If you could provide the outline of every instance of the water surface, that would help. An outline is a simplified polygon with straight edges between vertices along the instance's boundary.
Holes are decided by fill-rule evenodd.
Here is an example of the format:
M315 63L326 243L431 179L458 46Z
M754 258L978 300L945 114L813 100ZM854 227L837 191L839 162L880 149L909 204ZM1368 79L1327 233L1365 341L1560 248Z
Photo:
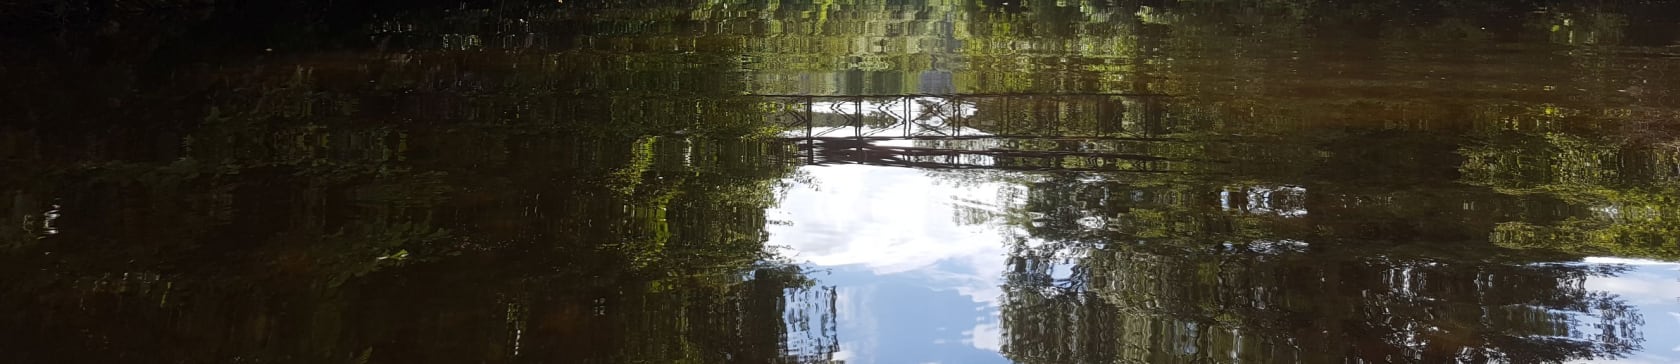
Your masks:
M0 220L0 363L1449 363L1680 363L1680 3L1649 1L1400 2L1240 1L743 1L369 2L21 2L0 8Z

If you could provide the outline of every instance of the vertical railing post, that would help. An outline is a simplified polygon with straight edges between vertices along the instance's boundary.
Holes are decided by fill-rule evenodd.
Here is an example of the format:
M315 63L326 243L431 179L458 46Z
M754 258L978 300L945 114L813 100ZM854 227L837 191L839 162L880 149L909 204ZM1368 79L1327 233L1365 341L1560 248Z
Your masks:
M863 126L865 123L865 114L862 108L863 97L859 97L854 100L854 114L855 118L854 133L854 147L863 145L863 141L865 138L863 131ZM861 148L857 148L857 157L859 161L868 161L870 157L867 149Z
M962 117L961 112L962 107L961 99L958 97L953 95L947 100L951 108L952 118L952 136L961 136Z
M811 164L817 164L815 157L815 150L816 148L813 131L814 127L814 116L813 112L814 96L805 96L805 122L806 130L805 134L806 138L805 142L806 144L808 162Z
M1000 122L1002 123L1001 132L1002 135L1010 135L1011 132L1009 128L1011 124L1010 120L1013 116L1010 102L1011 97L1003 97L1003 111L1001 114Z
M862 98L852 100L854 101L854 119L856 124L854 126L854 135L860 140L863 136L864 115L862 107Z
M903 109L902 118L903 116L904 132L903 137L907 138L913 136L913 130L914 118L911 114L911 110L910 105L913 101L913 96L906 96L901 98Z

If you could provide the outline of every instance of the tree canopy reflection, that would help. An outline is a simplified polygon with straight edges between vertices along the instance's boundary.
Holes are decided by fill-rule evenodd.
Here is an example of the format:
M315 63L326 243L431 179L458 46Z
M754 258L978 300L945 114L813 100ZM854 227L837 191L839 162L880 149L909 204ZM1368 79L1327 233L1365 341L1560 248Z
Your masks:
M1659 2L1153 1L718 1L538 2L21 2L1 17L0 61L0 109L11 111L0 131L0 219L0 350L20 362L803 362L828 360L837 349L833 293L765 249L764 212L794 169L791 149L767 120L766 94L1021 94L969 102L968 126L987 132L1050 119L1007 140L921 142L920 147L988 151L992 170L1061 170L1042 173L934 172L955 179L998 179L1027 187L1017 207L998 216L963 217L1017 228L1003 309L1008 357L1022 362L1173 361L1557 361L1625 355L1639 348L1641 316L1618 297L1584 289L1582 281L1616 269L1543 263L1598 254L1673 260L1680 257L1675 114L1674 5ZM1073 101L1045 96L1079 93L1172 95L1161 100L1117 97Z

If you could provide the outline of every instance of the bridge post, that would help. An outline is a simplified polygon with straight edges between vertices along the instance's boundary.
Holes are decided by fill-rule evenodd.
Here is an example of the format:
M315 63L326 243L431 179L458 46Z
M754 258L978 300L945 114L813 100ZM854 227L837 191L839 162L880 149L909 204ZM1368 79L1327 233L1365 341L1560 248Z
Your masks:
M804 98L805 114L805 124L806 128L805 135L806 139L805 141L807 153L807 163L812 164L818 163L814 156L816 148L815 135L813 134L814 124L814 116L813 112L814 96L808 96Z
M1010 106L1010 98L1006 97L1003 100L1003 111L1000 115L1002 116L999 121L1001 125L999 134L1004 135L1012 135L1010 129L1009 129L1012 123L1011 120L1013 117L1012 110Z
M854 123L854 136L860 139L863 137L864 113L862 107L862 97L853 100L854 106L853 104L854 117L852 120Z
M902 101L903 111L902 115L904 128L902 136L907 138L913 136L913 126L915 117L911 113L911 109L910 105L914 102L914 96L903 96L898 99Z
M962 114L961 116L962 99L958 96L953 95L946 99L950 106L952 114L950 118L952 131L950 135L955 136L961 136L962 126Z

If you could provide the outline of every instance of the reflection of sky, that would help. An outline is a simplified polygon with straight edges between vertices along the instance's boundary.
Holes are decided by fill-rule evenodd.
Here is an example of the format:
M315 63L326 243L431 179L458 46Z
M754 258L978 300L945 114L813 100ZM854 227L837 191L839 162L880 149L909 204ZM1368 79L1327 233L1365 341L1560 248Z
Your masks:
M1619 360L1601 360L1594 363L1638 363L1665 364L1680 363L1680 264L1613 258L1586 258L1586 263L1603 264L1626 264L1634 268L1628 272L1614 277L1593 277L1586 280L1585 287L1590 290L1603 291L1616 295L1638 309L1644 317L1644 351Z
M838 357L850 363L1001 363L998 303L1006 261L1005 234L990 226L962 225L955 218L958 206L977 207L994 211L1011 203L1000 201L1001 184L985 184L956 187L918 170L855 165L802 168L815 183L788 191L782 205L771 211L771 218L791 223L770 225L771 244L790 247L795 258L831 272L815 276L823 285L838 286L837 308L841 351ZM1680 264L1609 258L1587 258L1587 264L1626 264L1634 268L1620 276L1588 278L1586 288L1615 294L1637 308L1645 318L1644 351L1619 360L1594 361L1608 363L1680 363Z
M850 363L973 363L1006 362L999 354L998 301L1006 252L1002 234L990 227L960 225L954 220L956 204L975 205L957 200L996 202L997 185L985 185L960 189L937 185L935 179L918 170L851 165L804 168L816 185L789 191L782 205L771 212L771 218L792 223L770 226L771 244L791 247L797 259L832 270L832 275L819 276L822 284L838 286L838 307L842 356Z

